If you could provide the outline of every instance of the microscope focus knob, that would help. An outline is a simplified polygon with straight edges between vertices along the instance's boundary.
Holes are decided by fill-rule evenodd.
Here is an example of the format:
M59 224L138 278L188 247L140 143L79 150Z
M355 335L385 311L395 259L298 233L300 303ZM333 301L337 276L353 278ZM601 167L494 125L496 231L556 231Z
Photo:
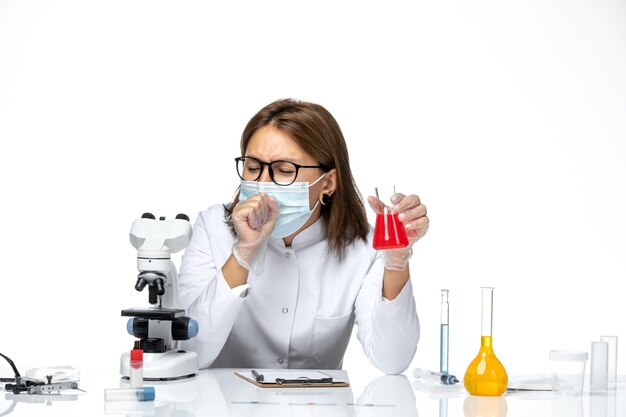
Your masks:
M192 319L188 317L176 317L172 322L171 331L173 340L188 340L194 337L198 334L199 326L196 320Z
M130 335L140 339L148 338L148 333L149 327L148 320L144 318L134 317L136 318L130 318L127 323L127 331Z
M190 219L187 215L183 213L180 213L176 215L176 219L187 220L185 221L190 221Z
M147 212L146 212L142 214L141 218L151 219L155 219L155 218L154 214Z

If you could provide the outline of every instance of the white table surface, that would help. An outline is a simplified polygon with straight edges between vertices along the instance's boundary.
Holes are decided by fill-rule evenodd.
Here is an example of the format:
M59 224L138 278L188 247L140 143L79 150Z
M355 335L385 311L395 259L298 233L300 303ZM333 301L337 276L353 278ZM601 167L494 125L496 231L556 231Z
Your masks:
M618 417L626 416L626 379L620 376L617 389L601 394L590 395L586 390L581 397L567 398L556 397L551 392L507 393L500 397L470 397L461 386L451 390L442 387L426 388L411 376L381 376L369 381L362 381L347 388L270 389L257 387L235 376L234 369L203 370L194 378L182 381L154 384L156 392L156 400L151 402L104 402L103 393L104 388L116 388L124 385L113 370L94 369L81 370L80 387L88 392L66 391L59 395L17 395L0 390L0 416L92 416L105 415L183 417L204 416L383 416L396 417L412 416L485 417L527 417ZM351 379L349 371L325 371L336 377ZM366 387L360 392L352 392L355 385Z

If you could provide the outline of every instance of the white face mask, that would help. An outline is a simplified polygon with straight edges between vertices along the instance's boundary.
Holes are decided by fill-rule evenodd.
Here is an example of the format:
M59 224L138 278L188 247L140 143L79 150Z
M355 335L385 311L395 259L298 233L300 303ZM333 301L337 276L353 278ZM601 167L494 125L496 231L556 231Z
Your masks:
M241 180L241 187L239 197L239 201L244 201L254 195L261 193L265 193L273 198L279 205L279 213L275 227L270 236L282 238L289 236L294 233L306 223L319 203L319 200L311 210L309 207L309 188L321 180L326 175L325 173L310 185L308 182L295 182L287 186L281 186L273 182L262 182Z

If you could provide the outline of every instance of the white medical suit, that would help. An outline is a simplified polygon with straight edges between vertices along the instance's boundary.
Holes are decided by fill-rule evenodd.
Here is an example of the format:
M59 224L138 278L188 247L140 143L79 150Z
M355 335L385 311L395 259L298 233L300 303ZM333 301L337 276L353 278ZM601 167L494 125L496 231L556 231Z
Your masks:
M382 371L389 374L401 373L408 367L414 355L419 337L419 325L410 279L395 299L390 301L382 298L383 263L371 244L372 232L371 227L367 243L359 240L348 246L343 261L327 251L327 242L324 238L324 222L322 218L296 236L289 248L285 246L282 238L270 238L264 270L258 277L250 271L247 284L230 289L220 270L231 253L235 238L225 219L225 211L223 205L215 205L199 214L193 229L193 237L183 257L179 278L181 308L187 309L187 315L199 323L199 334L183 344L183 348L199 353L199 367L340 369L354 323L358 326L357 336L369 360Z

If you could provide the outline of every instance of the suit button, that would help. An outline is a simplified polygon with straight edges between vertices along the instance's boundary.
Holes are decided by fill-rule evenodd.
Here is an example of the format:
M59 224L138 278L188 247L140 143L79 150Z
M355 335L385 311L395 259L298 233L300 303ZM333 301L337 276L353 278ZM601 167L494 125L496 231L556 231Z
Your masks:
M278 358L278 363L282 364L284 362L282 358Z
M282 309L282 313L284 314L288 313L288 307L287 309L286 307Z
M289 259L291 255L289 252L286 252L285 255L287 259Z

